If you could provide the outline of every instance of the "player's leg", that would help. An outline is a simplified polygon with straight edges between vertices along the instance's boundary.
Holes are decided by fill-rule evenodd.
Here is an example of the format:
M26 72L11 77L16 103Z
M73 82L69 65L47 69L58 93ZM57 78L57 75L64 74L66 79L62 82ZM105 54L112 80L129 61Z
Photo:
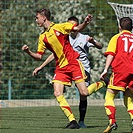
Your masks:
M130 116L131 120L131 127L132 133L133 133L133 74L129 74L127 78L128 84L128 86L125 91L124 96L124 103Z
M117 129L116 119L115 118L116 110L114 102L115 95L119 92L118 91L109 89L107 89L105 99L105 104L104 104L107 116L108 116L109 121L109 125L108 126L104 131L104 133L110 133L112 130L113 128L114 130Z
M128 90L127 88L124 94L124 104L126 107L131 119L131 127L132 133L133 133L133 91L128 88Z
M80 128L85 128L88 127L84 124L85 114L86 116L87 104L87 96L84 96L80 95L80 99L79 108L79 124ZM85 80L86 87L87 86L89 86L90 82L90 73L86 71L85 72L85 73L87 77Z
M86 75L84 69L84 68L82 64L79 60L76 60L76 62L74 62L72 67L70 68L73 69L73 72L72 76L73 74L73 79L75 82L79 90L80 94L85 96L90 95L95 92L102 88L102 87L107 86L109 80L106 79L105 81L100 81L92 84L87 87L86 86L84 80ZM78 77L81 79L76 78Z
M75 128L79 128L79 126L76 121L73 113L72 112L71 108L70 107L63 94L64 85L59 83L54 83L54 94L58 103L59 103L59 105L64 114L68 119L70 123L65 127L67 128L74 129Z
M83 79L77 79L79 80L75 80L76 85L81 95L86 96L90 95L95 92L102 88L103 87L107 86L107 83L106 85L104 81L100 81L92 84L87 87L86 88L85 80Z
M80 99L79 108L79 124L80 128L85 128L88 127L84 124L85 114L86 116L87 104L87 96L84 96L80 95Z
M79 128L79 126L76 121L73 113L72 112L71 108L70 107L63 94L64 85L59 83L56 83L55 81L54 86L54 95L56 98L57 102L58 102L60 107L64 114L68 119L70 123L68 124L66 128L74 129L75 128Z
M54 96L55 96L58 103L59 103L60 107L64 114L68 119L70 123L65 127L67 128L74 129L78 129L79 127L78 123L77 123L70 107L63 94L64 86L65 85L71 85L71 75L72 74L68 75L68 71L69 67L68 66L64 66L66 67L56 69L55 72L55 74L52 82L54 83Z
M90 84L87 88L89 92L89 96L90 95L95 92L99 90L104 87L107 87L109 80L110 79L106 78L102 81L103 80Z

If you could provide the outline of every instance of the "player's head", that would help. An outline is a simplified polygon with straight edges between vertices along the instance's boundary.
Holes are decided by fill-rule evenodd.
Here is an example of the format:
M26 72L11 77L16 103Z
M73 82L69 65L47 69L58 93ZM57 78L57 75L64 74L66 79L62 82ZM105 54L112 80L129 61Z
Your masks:
M68 18L68 22L75 23L73 24L79 25L79 21L77 17L73 16L72 16Z
M120 19L120 27L123 31L124 30L132 31L132 27L133 29L132 24L132 19L128 17L124 17Z
M50 20L50 16L51 16L50 10L43 8L45 9L37 10L36 13L36 20L37 24L41 27L45 25L44 24L46 21L47 19L49 21Z
M36 14L39 14L46 17L48 21L49 19L50 21L51 14L49 9L44 8L39 10L38 11L37 9Z
M77 17L73 16L72 16L68 18L68 22L75 24L76 26L79 25L79 21ZM78 31L71 31L70 36L74 38L75 38L78 33Z

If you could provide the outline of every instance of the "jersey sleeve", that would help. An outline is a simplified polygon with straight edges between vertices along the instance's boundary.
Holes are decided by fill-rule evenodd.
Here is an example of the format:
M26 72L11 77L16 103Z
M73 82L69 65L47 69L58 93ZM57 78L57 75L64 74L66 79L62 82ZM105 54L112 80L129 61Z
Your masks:
M104 54L105 56L110 55L115 56L116 52L116 48L117 42L118 34L114 36L113 36L109 42L106 52Z
M64 28L65 32L64 34L69 34L73 29L73 28L77 25L69 22L64 22L66 23L62 23L62 27Z
M43 38L44 40L44 35L42 34L39 36L38 45L37 53L42 55L42 53L43 55L46 49L45 42L44 44Z

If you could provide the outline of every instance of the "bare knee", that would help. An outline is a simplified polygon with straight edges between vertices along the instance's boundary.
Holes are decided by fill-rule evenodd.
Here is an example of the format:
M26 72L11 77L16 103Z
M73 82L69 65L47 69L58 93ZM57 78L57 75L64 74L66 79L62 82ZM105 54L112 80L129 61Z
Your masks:
M88 95L88 91L84 90L82 91L80 91L80 95L82 95L82 97L86 97Z
M59 93L61 92L56 91L54 91L54 96L57 97L63 94Z
M86 82L79 82L81 83L77 83L76 85L79 91L82 96L87 96L88 95L88 91L86 86L85 83Z
M54 96L57 97L63 94L64 85L58 83L54 83Z

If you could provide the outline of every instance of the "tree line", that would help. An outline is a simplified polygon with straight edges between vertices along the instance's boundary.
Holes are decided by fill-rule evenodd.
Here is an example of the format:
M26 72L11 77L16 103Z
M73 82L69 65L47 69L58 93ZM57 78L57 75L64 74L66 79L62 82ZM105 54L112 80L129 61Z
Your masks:
M52 78L54 71L54 65L55 65L54 61L49 64L39 73L37 77L32 77L32 71L44 61L50 53L49 51L46 51L42 61L36 61L24 53L21 48L25 43L29 46L31 50L35 52L37 48L38 35L43 31L36 25L35 20L35 14L36 10L45 7L50 9L52 13L52 18L51 16L52 21L57 22L62 22L67 21L67 18L74 15L79 18L80 22L82 22L86 15L89 13L93 15L93 20L91 24L83 31L84 34L88 34L93 37L100 42L103 46L103 50L98 50L94 49L90 50L90 54L89 57L91 61L91 68L92 68L91 72L92 82L98 80L98 76L102 70L105 62L105 59L103 55L107 46L108 42L112 35L118 32L116 17L111 7L103 0L98 1L74 0L67 1L67 0L61 1L63 0L46 0L48 1L41 0L35 1L37 0L11 0L5 1L7 0L2 0L0 4L0 16L1 20L0 33L0 45L1 43L0 50L0 89L2 90L0 96L1 99L8 99L8 81L11 80L12 96L13 99L32 99L49 98L53 98L53 88L50 82Z

